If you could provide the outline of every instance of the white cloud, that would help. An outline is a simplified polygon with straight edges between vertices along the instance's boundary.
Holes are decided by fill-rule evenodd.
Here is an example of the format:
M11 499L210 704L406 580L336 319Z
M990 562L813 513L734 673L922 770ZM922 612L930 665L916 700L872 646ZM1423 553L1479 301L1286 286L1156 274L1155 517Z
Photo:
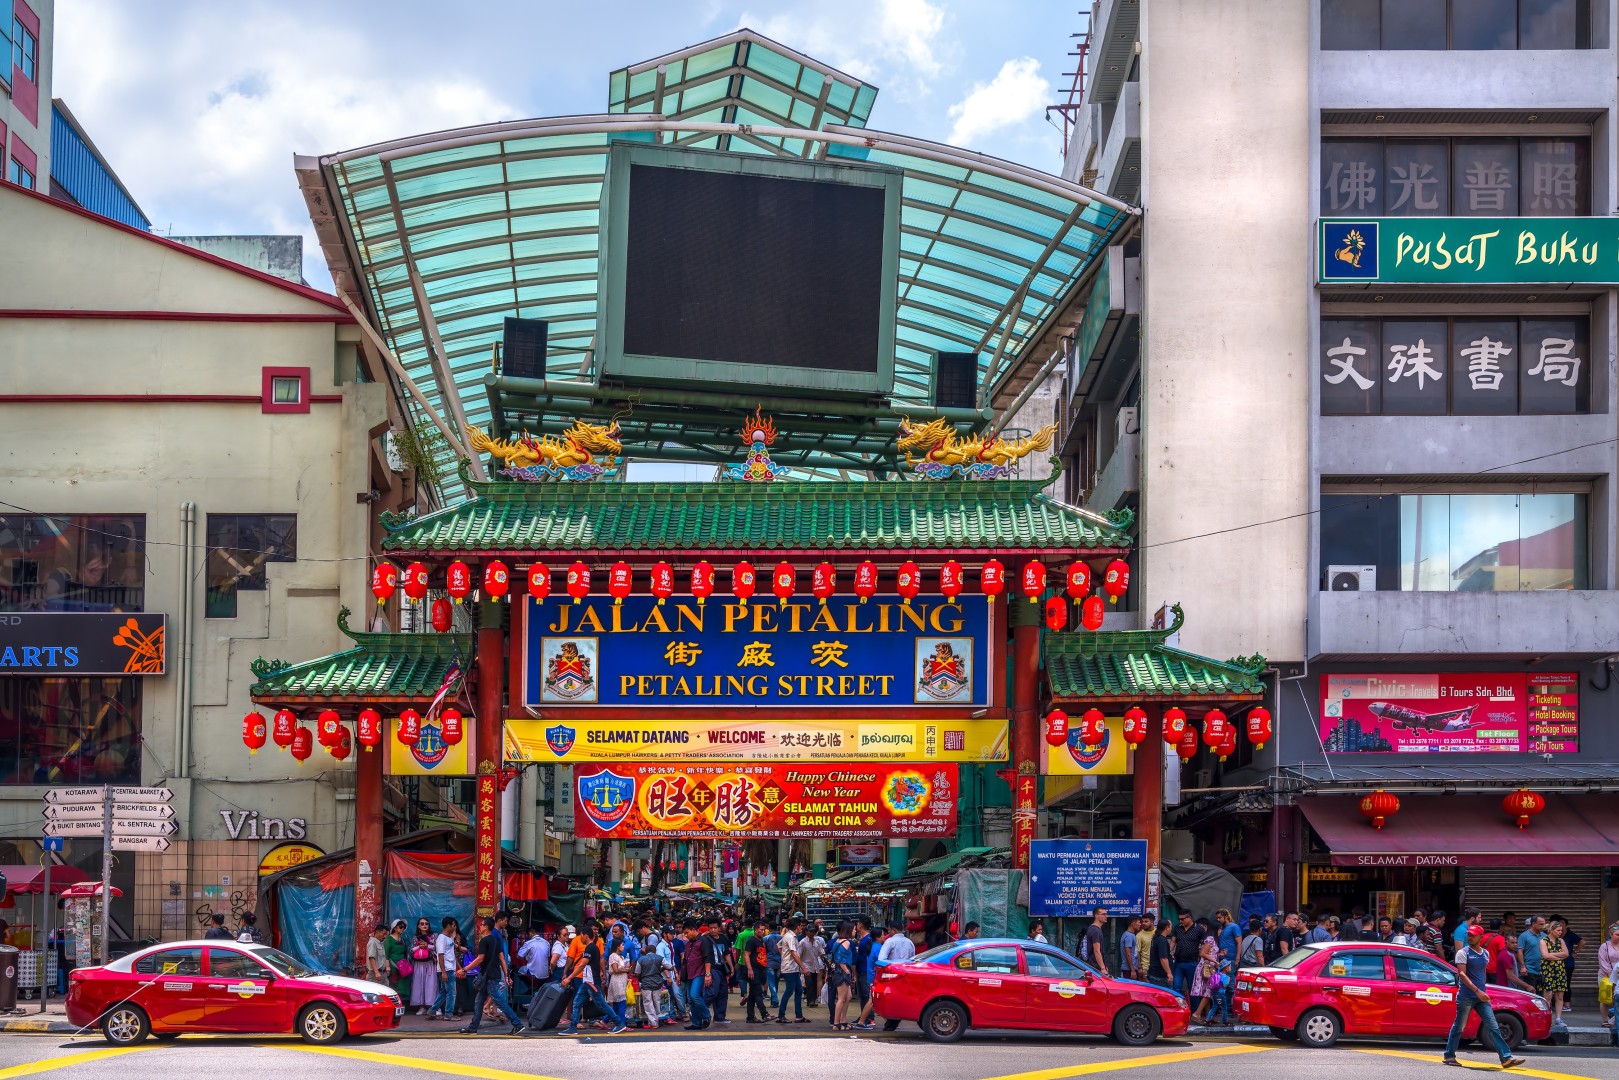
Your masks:
M829 0L808 10L786 11L771 15L745 11L738 22L799 51L816 58L900 98L923 97L929 91L931 82L954 65L956 45L943 37L947 19L942 7L925 0Z
M1017 126L1039 115L1052 98L1052 86L1040 73L1040 62L1030 56L1006 61L994 77L987 83L975 83L965 97L947 110L953 122L947 141L954 145L971 148L989 135Z

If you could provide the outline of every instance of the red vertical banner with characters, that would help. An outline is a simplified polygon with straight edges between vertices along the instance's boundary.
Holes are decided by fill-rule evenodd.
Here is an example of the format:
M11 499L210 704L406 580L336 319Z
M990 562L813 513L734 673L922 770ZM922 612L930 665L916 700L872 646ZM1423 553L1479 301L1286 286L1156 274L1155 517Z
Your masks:
M1030 845L1036 836L1038 817L1038 779L1032 772L1024 771L1025 763L1021 763L1014 781L1012 827L1012 846L1014 857L1014 866L1023 867L1029 866Z
M480 915L494 915L498 900L498 876L500 861L500 795L497 775L491 774L478 775L475 811L476 837L476 913Z

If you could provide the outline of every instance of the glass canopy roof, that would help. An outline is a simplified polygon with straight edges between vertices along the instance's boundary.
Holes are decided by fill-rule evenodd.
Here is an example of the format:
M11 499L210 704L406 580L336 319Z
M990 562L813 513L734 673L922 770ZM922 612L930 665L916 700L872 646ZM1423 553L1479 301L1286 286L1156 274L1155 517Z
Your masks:
M429 404L450 424L489 425L492 408L484 385L507 315L548 322L547 379L594 382L602 189L609 147L617 140L636 140L727 151L814 159L841 158L893 167L903 173L894 405L928 403L933 352L966 350L980 355L980 399L1060 310L1090 263L1135 211L1127 205L1052 175L954 147L865 129L876 88L744 29L719 39L612 72L607 114L507 122L418 136L299 162L300 178L337 287L355 298Z

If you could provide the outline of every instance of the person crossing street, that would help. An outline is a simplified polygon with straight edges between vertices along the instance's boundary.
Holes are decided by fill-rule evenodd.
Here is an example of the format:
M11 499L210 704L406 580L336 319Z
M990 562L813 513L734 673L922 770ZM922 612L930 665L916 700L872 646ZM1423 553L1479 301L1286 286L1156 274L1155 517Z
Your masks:
M1503 1070L1524 1064L1524 1058L1513 1056L1501 1032L1485 990L1488 955L1480 943L1484 929L1476 923L1468 926L1466 943L1454 956L1458 979L1456 1012L1444 1052L1443 1063L1452 1066L1462 1065L1456 1056L1459 1042L1470 1013L1476 1012L1479 1017L1479 1038L1488 1041L1498 1054ZM1436 922L1442 922L1442 915L1436 914Z

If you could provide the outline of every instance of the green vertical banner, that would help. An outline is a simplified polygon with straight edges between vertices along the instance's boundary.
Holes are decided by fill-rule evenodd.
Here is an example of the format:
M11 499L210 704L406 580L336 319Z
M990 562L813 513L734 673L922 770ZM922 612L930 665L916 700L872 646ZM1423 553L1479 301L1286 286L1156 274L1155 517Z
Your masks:
M1549 218L1413 217L1409 218L1321 219L1318 226L1318 284L1619 284L1619 220L1605 217Z

